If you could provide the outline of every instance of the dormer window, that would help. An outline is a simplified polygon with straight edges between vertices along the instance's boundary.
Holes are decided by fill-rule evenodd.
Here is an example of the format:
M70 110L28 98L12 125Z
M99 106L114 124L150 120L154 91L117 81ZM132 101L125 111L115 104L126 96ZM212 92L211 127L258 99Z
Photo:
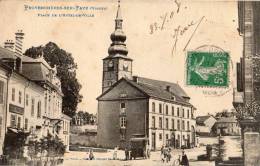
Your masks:
M172 94L171 99L175 101L175 95L174 97Z

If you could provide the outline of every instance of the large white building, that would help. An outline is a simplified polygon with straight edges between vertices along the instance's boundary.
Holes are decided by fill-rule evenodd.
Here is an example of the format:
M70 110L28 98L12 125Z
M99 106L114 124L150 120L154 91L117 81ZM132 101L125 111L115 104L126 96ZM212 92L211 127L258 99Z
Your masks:
M66 146L67 151L69 147L69 132L70 118L62 113L62 99L63 95L61 89L61 84L59 78L56 76L57 72L55 67L51 67L41 56L39 58L35 59L22 55L21 53L23 33L19 31L16 35L16 44L18 43L19 47L16 46L14 52L14 43L9 41L5 43L5 48L0 47L0 141L2 147L3 145L5 133L10 132L18 133L19 132L23 132L28 133L30 138L39 139L43 137L49 135L60 138ZM1 155L3 147L0 148Z

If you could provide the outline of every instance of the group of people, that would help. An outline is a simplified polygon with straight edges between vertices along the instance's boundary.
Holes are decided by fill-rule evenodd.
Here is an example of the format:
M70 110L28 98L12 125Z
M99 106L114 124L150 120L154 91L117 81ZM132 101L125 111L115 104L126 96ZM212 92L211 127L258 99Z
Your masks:
M171 159L171 148L170 147L166 147L162 146L161 151L161 157L163 162L167 162L168 163Z
M166 147L162 146L161 149L161 156L162 162L166 162L166 163L170 162L172 157L171 153L171 149L170 147ZM186 156L185 152L183 148L182 155L179 155L179 160L178 158L179 164L180 165L185 166L189 166L189 161L187 155ZM131 159L131 147L129 146L125 148L125 159L127 160ZM117 145L114 149L113 154L113 159L116 160L118 159L118 157L117 155L119 147ZM94 158L93 149L90 149L88 153L89 156L88 157L89 160L93 160ZM144 152L147 158L149 158L150 155L149 151L149 147L147 145L144 150Z
M171 149L170 147L166 147L162 146L161 151L161 156L162 162L166 162L166 163L170 162L172 157L171 154ZM179 165L184 166L189 166L189 161L187 155L185 153L184 148L182 151L182 155L179 155L179 159L177 160L179 164Z

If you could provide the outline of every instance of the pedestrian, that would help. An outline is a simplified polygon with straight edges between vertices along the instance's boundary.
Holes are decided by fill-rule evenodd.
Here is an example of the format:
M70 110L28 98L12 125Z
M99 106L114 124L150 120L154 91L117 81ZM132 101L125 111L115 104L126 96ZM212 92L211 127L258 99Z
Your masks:
M149 143L146 144L145 152L146 154L145 153L146 157L146 158L150 158L150 152Z
M161 159L163 163L165 160L165 155L164 146L162 146L161 149Z
M93 150L91 150L93 149L89 150L89 160L93 160L94 158Z
M125 147L125 160L128 160L129 158L129 151L128 147Z
M182 156L181 165L184 166L189 166L189 161L187 155L186 156L184 149L182 152Z
M164 157L164 161L168 162L168 148L166 147L164 147L163 151Z
M167 153L167 162L171 160L171 148L169 146Z
M161 151L161 155L163 155L164 146L162 144Z
M113 159L116 160L117 160L117 155L118 147L117 145L114 149L113 155Z

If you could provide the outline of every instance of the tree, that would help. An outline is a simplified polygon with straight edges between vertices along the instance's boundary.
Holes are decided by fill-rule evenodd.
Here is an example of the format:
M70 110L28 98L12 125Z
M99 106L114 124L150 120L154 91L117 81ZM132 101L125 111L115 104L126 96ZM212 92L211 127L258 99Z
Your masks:
M57 66L57 76L60 78L61 82L61 88L64 95L63 100L62 109L63 113L71 117L75 115L77 108L78 103L82 101L82 96L79 92L81 88L81 85L76 77L77 64L74 61L74 59L71 54L60 48L55 43L51 42L49 42L44 46L32 47L28 49L25 51L25 55L33 58L37 58L42 55L51 67Z
M260 110L260 106L258 102L254 99L249 102L248 102L244 105L239 105L236 110L237 112L237 116L239 120L241 120L247 117L252 117L256 119L258 114L259 114Z

